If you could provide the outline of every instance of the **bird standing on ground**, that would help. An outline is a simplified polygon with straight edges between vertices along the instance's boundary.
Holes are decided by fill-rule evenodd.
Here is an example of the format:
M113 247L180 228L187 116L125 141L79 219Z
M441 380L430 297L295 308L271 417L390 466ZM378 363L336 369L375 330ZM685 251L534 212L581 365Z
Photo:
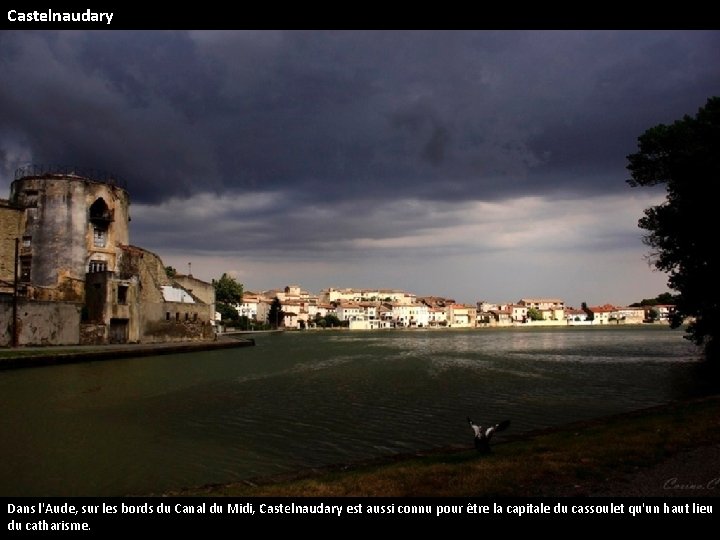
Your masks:
M495 433L505 430L510 424L510 420L505 420L486 429L482 426L476 424L467 416L467 420L474 433L474 443L475 447L478 452L486 453L490 451L490 447L489 444L492 437Z

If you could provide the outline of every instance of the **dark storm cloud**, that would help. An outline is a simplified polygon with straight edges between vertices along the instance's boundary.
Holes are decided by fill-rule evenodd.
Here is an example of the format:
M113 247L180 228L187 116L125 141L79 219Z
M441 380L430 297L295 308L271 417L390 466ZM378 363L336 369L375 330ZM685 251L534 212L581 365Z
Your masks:
M491 200L520 195L564 192L597 194L623 190L625 155L634 150L635 138L648 126L693 112L720 88L720 71L715 68L720 42L717 32L133 32L44 33L6 32L0 39L0 64L5 82L0 86L0 141L5 171L14 167L19 156L39 162L73 163L109 169L127 178L134 201L158 202L171 197L234 189L285 192L299 204L304 201L374 200L397 197L452 200Z
M571 116L560 114L545 119L543 130L531 139L530 146L536 154L547 156L543 164L534 172L542 177L546 174L555 175L559 182L580 182L571 188L592 189L593 184L603 191L625 187L617 183L618 176L627 179L625 155L636 150L636 137L649 127L660 122L670 123L685 114L694 114L710 95L720 92L720 72L711 68L720 49L720 33L690 33L672 32L631 34L632 38L627 39L627 33L621 33L618 40L612 40L596 51L599 56L604 56L583 94L579 96L578 107ZM565 179L556 175L564 172Z
M146 246L177 246L186 252L242 254L253 253L253 256L278 259L309 260L346 258L361 259L368 255L369 244L440 230L458 225L458 204L413 201L361 202L344 201L329 205L320 203L299 205L288 201L287 196L266 193L249 196L238 194L230 196L199 195L190 200L175 199L159 205L135 205L133 211L133 227L143 231L142 236ZM428 252L439 253L438 245L428 246ZM276 217L268 220L269 213Z

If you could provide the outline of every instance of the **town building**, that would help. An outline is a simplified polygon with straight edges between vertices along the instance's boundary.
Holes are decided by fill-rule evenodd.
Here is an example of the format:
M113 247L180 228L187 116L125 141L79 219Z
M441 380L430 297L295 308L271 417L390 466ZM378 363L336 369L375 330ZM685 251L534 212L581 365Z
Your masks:
M592 306L587 308L592 315L593 316L592 321L594 325L601 325L610 323L611 315L616 311L615 307L609 304L606 304L601 306Z
M427 327L429 324L429 309L427 305L420 303L414 303L406 301L400 302L392 302L388 304L392 311L392 318L397 327Z
M340 288L331 287L321 291L319 301L323 303L350 302L361 302L365 301L384 302L414 302L416 299L415 295L396 289L376 289Z
M658 304L653 307L657 310L659 321L668 321L674 312L675 310L675 305L671 304Z
M528 308L533 308L540 311L549 310L561 310L565 308L565 304L563 300L556 298L522 298L517 303Z
M517 323L526 323L528 320L528 314L527 316L528 307L524 305L516 304L510 304L506 307L511 313L511 318L512 322Z
M617 307L611 314L611 318L616 320L620 323L629 324L635 324L642 323L645 319L645 309L642 307Z
M493 318L488 320L489 325L502 326L508 326L512 325L513 321L512 316L512 311L509 309L495 309L488 312L492 315Z
M475 306L470 306L456 303L447 306L447 326L454 328L466 328L475 327L477 311Z
M428 307L428 322L429 326L434 327L443 327L447 326L447 307Z
M239 316L258 321L258 307L260 300L259 295L250 291L244 291L242 298L242 302L234 306Z
M582 309L578 309L571 307L567 307L564 312L565 314L565 318L569 325L580 323L584 323L589 322L588 319L589 315L586 311Z

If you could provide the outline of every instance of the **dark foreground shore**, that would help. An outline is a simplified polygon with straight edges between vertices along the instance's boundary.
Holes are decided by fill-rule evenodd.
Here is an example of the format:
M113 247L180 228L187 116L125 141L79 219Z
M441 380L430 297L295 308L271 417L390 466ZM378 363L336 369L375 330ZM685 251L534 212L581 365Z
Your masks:
M679 402L625 414L582 422L497 440L490 455L479 455L470 447L440 449L409 455L396 456L359 463L339 465L277 476L252 479L232 484L204 486L165 493L170 496L352 496L406 497L410 496L449 497L472 496L665 496L720 497L720 395Z

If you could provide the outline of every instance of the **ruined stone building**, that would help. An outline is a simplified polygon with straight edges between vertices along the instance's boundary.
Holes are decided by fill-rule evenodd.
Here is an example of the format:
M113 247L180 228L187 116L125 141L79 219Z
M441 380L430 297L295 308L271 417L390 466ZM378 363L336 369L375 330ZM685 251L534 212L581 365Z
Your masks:
M108 343L142 343L212 339L215 308L214 287L189 275L168 277L161 259L154 253L129 244L129 194L113 180L99 180L89 175L34 169L17 171L8 200L0 200L0 345L11 345L14 328L20 345ZM16 309L11 305L17 288ZM18 246L16 267L16 241Z

